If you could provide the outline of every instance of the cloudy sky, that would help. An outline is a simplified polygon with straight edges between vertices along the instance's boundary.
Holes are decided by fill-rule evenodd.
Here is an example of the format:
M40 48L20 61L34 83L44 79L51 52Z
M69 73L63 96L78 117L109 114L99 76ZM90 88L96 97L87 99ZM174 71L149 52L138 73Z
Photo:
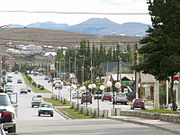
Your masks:
M1 4L0 13L0 25L15 24L27 25L28 24L38 22L52 21L58 23L65 23L71 25L77 24L82 22L90 18L107 18L117 23L121 24L125 22L140 22L148 24L151 24L150 16L148 14L148 6L145 0L0 0Z

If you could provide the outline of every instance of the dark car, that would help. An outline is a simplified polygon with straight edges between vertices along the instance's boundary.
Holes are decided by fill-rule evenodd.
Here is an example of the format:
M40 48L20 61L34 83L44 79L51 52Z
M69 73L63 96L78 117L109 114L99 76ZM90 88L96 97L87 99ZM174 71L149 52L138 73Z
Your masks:
M106 93L102 95L102 101L107 100L112 101L112 95L110 93Z
M94 100L97 99L101 99L102 97L102 92L96 92L94 96Z
M133 99L132 103L131 104L131 109L138 108L145 109L144 100L140 99Z
M83 104L84 102L88 103L86 102L90 102L91 105L92 103L92 95L89 93L82 93L81 98L81 104Z

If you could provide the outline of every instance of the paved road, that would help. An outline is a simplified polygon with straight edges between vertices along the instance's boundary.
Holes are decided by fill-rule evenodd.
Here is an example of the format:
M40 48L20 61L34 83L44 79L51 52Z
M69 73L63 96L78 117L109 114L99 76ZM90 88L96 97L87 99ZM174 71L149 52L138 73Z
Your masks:
M30 101L32 100L30 100L32 96L37 95L34 93L28 93L27 95L25 94L18 94L19 102L18 112L17 123L17 135L133 135L131 134L140 135L145 135L143 134L150 135L176 135L169 132L161 130L156 128L145 126L119 121L107 119L96 119L70 120L65 119L61 116L55 113L55 117L38 117L37 114L37 109L39 108L31 108ZM25 86L25 84L16 84L16 80L22 76L18 75L14 75L14 77L15 89L18 93L20 88ZM50 96L48 95L42 95L45 96Z

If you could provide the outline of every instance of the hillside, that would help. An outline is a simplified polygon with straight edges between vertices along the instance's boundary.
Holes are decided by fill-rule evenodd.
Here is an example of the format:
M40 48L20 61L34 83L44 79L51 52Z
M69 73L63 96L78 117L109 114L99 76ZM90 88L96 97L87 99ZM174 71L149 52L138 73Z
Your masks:
M112 45L116 45L119 43L133 43L133 44L138 41L139 41L140 37L119 36L105 35L101 35L85 34L74 32L61 31L57 30L38 29L32 28L5 28L0 30L0 43L4 43L11 42L14 44L28 44L43 45L62 46L72 47L79 46L80 41L83 39L85 39L91 42L94 42L96 46L97 45L100 45L101 41L104 45L110 46Z

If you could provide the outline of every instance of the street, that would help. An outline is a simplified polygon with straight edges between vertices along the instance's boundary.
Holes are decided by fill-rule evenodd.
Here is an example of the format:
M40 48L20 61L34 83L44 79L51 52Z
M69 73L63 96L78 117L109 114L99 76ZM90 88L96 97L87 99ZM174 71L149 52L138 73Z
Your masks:
M81 134L90 135L110 135L108 134L115 135L120 135L118 134L126 135L130 135L135 134L142 135L146 134L147 135L174 135L172 133L151 127L135 124L119 121L107 119L81 119L83 120L77 119L72 119L68 120L64 118L57 113L55 111L55 113L54 117L44 116L38 117L38 113L37 112L38 108L31 108L31 98L38 94L31 92L33 93L23 94L19 94L19 89L25 86L24 81L23 84L17 84L17 79L21 78L22 80L22 76L19 74L14 75L13 73L10 74L13 74L14 78L13 82L15 86L15 90L18 94L18 105L17 126L17 134L20 135L83 135ZM42 94L43 97L50 97L50 94ZM62 90L65 96L65 91L69 91L66 89Z

